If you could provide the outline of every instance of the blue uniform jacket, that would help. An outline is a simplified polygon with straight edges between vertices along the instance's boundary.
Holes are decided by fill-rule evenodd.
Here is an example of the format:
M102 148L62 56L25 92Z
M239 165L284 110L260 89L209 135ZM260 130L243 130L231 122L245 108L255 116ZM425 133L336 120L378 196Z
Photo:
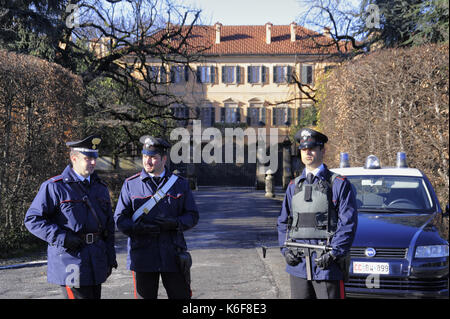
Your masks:
M332 253L334 256L339 257L346 255L349 251L354 239L357 225L357 212L356 199L350 183L345 177L337 177L334 182L332 188L332 200L338 215L338 220L336 232L331 241ZM291 200L294 194L295 187L294 180L288 186L277 222L279 244L283 245L286 239L287 225L288 217L292 215L291 208ZM316 266L314 262L315 254L313 252L312 261L312 266L313 280L343 280L343 275L336 263L332 263L329 269L324 270ZM289 274L306 279L306 267L305 258L303 258L301 263L293 267L287 264L286 270ZM316 176L325 181L325 171L328 168L323 164ZM303 242L313 244L319 244L318 240L295 240L298 242ZM300 177L299 182L306 178L305 169ZM283 255L286 248L282 248ZM314 184L318 181L316 177Z
M69 164L61 174L50 179L43 183L26 214L24 222L28 230L33 234L48 243L48 267L47 276L48 282L60 285L77 286L77 280L80 286L102 284L107 278L108 273L113 266L117 267L114 245L114 223L109 193L106 185L102 183L95 172L90 177L91 185L88 189L87 194L103 226L107 231L107 237L103 240L99 240L91 244L84 244L79 251L69 251L63 247L66 233L71 232L81 234L98 232L98 224L92 213L82 199L85 193L79 185L79 180Z
M157 234L134 235L132 231L133 224L132 217L133 213L150 198L154 195L156 188L144 169L139 173L130 177L123 184L115 212L114 218L118 229L128 236L128 248L127 265L128 269L139 272L179 272L176 262L176 254L179 249L188 249L182 232L195 226L199 218L198 210L187 180L180 176L167 193L166 197L162 200L147 214L143 214L139 221L146 224L151 224L155 216L176 218L182 231L165 231ZM166 168L165 182L170 177Z

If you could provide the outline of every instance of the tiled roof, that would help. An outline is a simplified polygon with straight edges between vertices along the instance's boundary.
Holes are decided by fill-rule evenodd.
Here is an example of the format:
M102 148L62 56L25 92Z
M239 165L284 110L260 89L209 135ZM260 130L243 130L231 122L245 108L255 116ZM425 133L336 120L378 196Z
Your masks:
M330 54L337 53L336 47L332 42L331 38L300 26L295 26L296 34L296 40L291 42L290 25L273 25L271 28L271 44L266 44L266 25L260 25L253 26L243 25L237 25L231 26L221 25L221 32L220 43L216 44L216 30L215 26L194 26L187 40L190 46L198 48L205 48L202 55L280 55L303 54ZM188 27L184 27L186 31Z

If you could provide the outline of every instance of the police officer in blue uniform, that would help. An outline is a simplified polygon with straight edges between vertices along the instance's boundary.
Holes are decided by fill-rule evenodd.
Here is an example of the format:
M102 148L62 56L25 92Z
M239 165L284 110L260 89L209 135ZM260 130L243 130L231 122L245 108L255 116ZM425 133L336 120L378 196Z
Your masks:
M165 165L167 161L167 153L170 146L164 139L145 135L139 141L144 144L142 152L143 168L141 172L126 179L121 190L114 217L118 229L128 236L128 249L127 266L132 272L134 283L134 298L157 299L159 279L161 277L169 299L187 299L191 297L189 269L191 263L183 233L197 224L199 217L198 210L187 180L172 174ZM152 207L148 206L150 202L156 199L160 200Z
M109 277L113 268L117 268L116 256L114 246L114 223L110 198L107 187L94 171L98 154L98 149L101 139L99 135L91 135L80 141L67 142L66 145L70 147L70 164L65 168L62 174L49 179L43 183L26 214L24 222L28 230L34 235L48 243L48 267L47 276L48 282L62 286L63 297L71 299L101 299L101 285Z
M287 262L286 271L290 274L291 299L340 299L345 297L344 284L344 278L348 269L347 258L355 235L357 224L357 212L355 195L350 184L346 178L330 172L323 162L325 151L324 145L329 140L325 135L312 129L305 128L297 132L295 138L299 143L301 159L305 166L302 174L290 183L287 189L277 223L279 242L281 246L287 239L295 242L332 247L330 251L315 251L311 253L311 277L308 281L305 252L292 247L285 247L281 250Z

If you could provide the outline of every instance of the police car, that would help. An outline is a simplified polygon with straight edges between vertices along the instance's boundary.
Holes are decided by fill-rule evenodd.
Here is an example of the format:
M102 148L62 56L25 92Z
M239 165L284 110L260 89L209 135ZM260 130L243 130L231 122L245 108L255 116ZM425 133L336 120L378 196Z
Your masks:
M407 167L405 154L400 152L397 155L397 167L381 168L378 158L372 155L367 158L364 167L348 167L348 153L341 153L341 167L331 170L348 178L356 192L358 212L358 225L355 239L351 249L351 260L349 268L349 279L345 286L346 296L377 298L448 298L449 294L449 245L443 234L443 216L448 215L448 211L443 213L431 184L425 174L418 169Z

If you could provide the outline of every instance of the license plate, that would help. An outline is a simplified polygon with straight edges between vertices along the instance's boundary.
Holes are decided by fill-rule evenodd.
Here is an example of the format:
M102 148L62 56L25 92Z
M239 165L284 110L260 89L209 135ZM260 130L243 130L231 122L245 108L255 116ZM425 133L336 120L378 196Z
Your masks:
M389 274L389 263L373 262L360 262L354 261L353 264L353 273L368 274Z

